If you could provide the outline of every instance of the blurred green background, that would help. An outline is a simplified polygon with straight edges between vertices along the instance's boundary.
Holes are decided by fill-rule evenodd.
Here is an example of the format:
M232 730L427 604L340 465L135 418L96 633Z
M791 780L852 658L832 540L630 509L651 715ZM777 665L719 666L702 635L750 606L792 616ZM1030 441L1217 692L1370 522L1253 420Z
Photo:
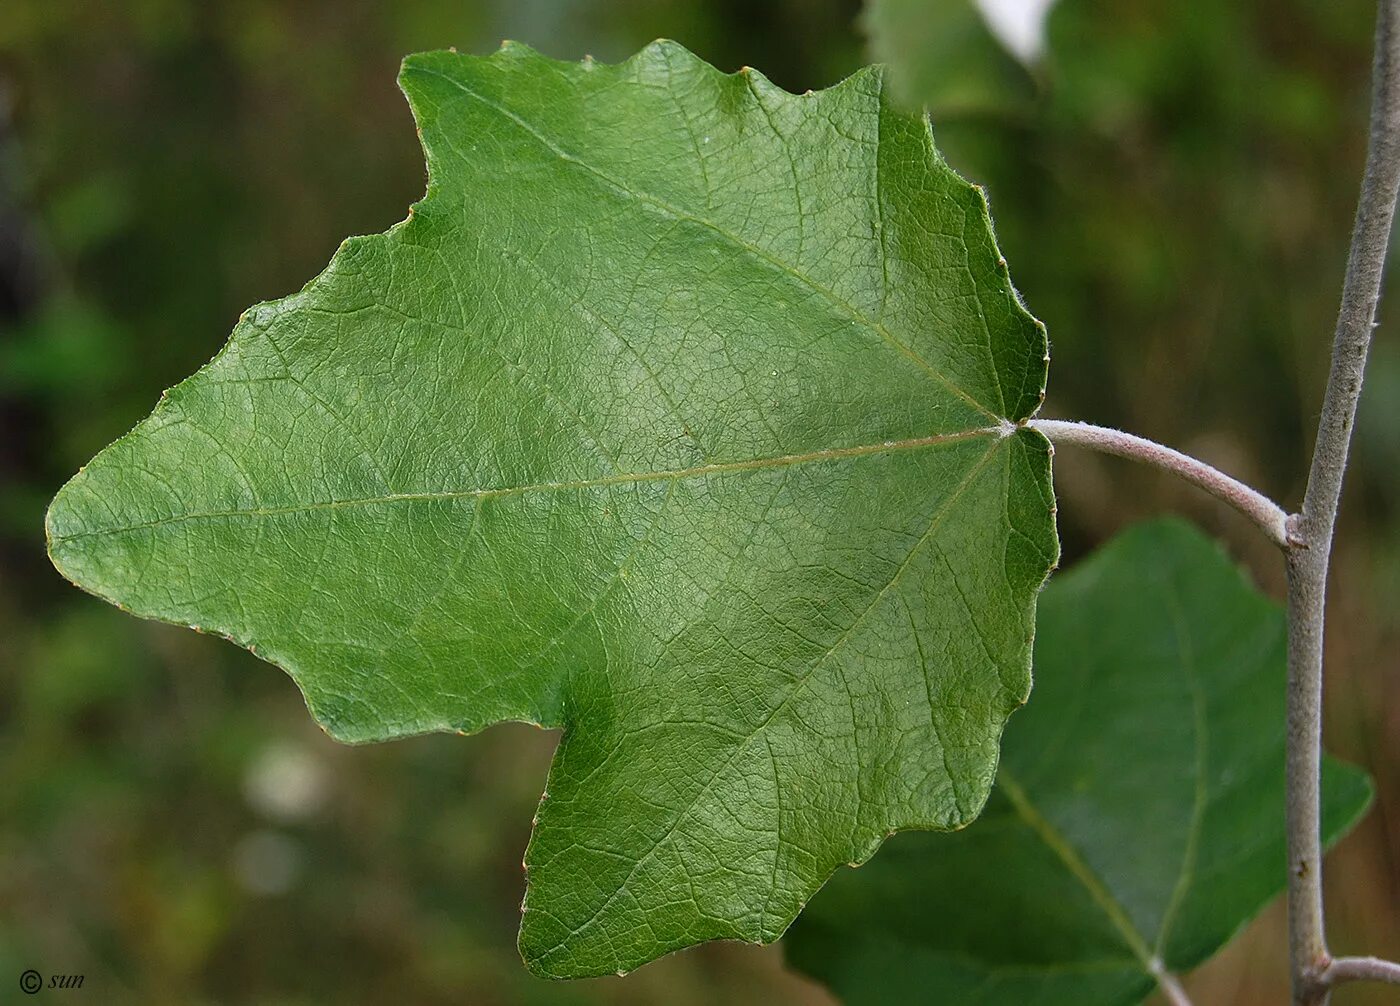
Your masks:
M427 737L374 748L340 748L313 726L289 678L225 642L130 618L64 584L44 558L41 515L49 497L92 454L146 415L159 393L213 356L244 306L291 292L320 270L345 235L385 230L421 195L425 176L409 112L393 83L401 55L424 47L487 51L509 36L562 58L620 59L656 36L674 37L725 70L751 64L794 91L830 85L871 57L856 0L481 0L477 2L294 0L0 1L0 1001L11 1001L20 970L86 974L85 1001L108 1003L829 1003L822 989L783 970L780 950L716 944L670 957L629 977L558 985L529 977L513 950L523 850L554 737L526 727L496 727L474 738ZM917 88L933 107L936 134L954 166L986 184L1011 273L1054 343L1048 413L1127 427L1198 454L1296 507L1321 390L1364 145L1372 5L1361 0L1061 0L1050 16L1045 50L1028 70L985 42L947 47ZM1376 809L1328 861L1333 949L1400 956L1400 307L1393 298L1378 335L1344 508L1330 617L1327 735L1330 749L1368 768L1379 785ZM1067 562L1140 516L1176 510L1220 536L1275 596L1283 574L1273 549L1233 513L1162 475L1065 449L1056 470ZM1271 1003L1284 999L1283 913L1277 904L1189 983L1202 1002ZM1335 997L1339 1004L1393 1001L1393 993L1351 986Z

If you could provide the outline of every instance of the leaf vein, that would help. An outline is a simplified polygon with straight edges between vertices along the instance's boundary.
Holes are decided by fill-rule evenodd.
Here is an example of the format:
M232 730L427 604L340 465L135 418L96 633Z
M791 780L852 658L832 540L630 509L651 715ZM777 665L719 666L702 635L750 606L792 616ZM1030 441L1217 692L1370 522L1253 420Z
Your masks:
M538 493L581 490L614 485L702 478L738 471L772 469L804 464L837 461L891 452L904 451L955 443L986 436L1002 439L1006 433L1005 427L997 426L893 441L730 462L718 462L680 469L618 474L592 478L501 487L397 493L274 507L256 507L187 513L114 527L82 531L68 535L53 535L53 545L85 538L118 534L200 519L279 516L348 507L410 502L497 498Z

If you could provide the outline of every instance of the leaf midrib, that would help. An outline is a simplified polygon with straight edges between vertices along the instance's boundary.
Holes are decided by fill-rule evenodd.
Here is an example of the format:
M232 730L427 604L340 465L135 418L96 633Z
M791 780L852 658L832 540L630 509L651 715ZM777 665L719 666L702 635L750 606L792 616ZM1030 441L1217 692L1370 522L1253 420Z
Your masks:
M1191 698L1195 756L1193 806L1182 862L1155 941L1152 946L1131 920L1126 910L1062 834L1035 807L1025 790L1004 765L999 766L997 783L1025 825L1044 842L1077 880L1123 938L1146 974L1160 983L1167 968L1163 956L1173 923L1191 883L1206 801L1205 768L1209 747L1205 720L1204 697L1195 670L1194 655L1179 598L1169 578L1164 584L1168 597L1168 608L1178 642L1179 662Z
M386 494L275 507L253 507L183 513L148 521L51 537L53 545L85 538L114 535L200 519L277 516L343 508L391 503L465 499L490 499L537 493L579 490L615 485L700 478L740 471L768 469L849 459L877 454L912 450L960 442L985 436L1006 437L1016 429L1011 423L1002 425L893 441L730 462L713 463L680 469L618 474L578 480L542 482L515 486Z

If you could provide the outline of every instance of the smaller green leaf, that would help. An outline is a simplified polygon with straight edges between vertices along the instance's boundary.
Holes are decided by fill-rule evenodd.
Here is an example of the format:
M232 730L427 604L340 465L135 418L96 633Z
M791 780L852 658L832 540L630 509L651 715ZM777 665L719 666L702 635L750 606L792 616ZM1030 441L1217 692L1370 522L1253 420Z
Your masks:
M1035 650L1036 685L1033 700L1009 725L996 789L981 819L960 833L901 835L860 872L839 874L810 906L787 940L789 962L829 985L850 1004L933 1000L980 1004L1125 1006L1151 994L1159 970L1186 972L1218 950L1285 885L1283 814L1285 630L1282 610L1255 590L1216 545L1186 524L1173 521L1140 525L1049 586L1041 601ZM1324 832L1330 843L1357 821L1371 798L1370 782L1358 769L1329 759L1324 771Z

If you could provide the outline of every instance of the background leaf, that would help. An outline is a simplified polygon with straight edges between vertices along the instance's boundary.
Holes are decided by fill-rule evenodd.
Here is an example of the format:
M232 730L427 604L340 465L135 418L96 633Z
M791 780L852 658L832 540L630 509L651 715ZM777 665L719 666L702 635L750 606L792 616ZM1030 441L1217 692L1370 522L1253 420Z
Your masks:
M401 78L421 128L430 169L429 195L389 234L346 241L327 270L298 295L247 311L224 352L66 486L49 511L51 557L73 581L137 613L225 634L289 670L330 733L357 742L516 720L566 728L526 860L529 877L520 947L534 970L568 976L620 971L701 939L774 940L837 864L863 860L897 827L957 828L978 814L990 785L1002 723L1026 695L1035 594L1057 554L1046 442L1015 426L1044 396L1045 333L1020 306L993 241L984 197L936 158L925 122L887 106L879 70L864 71L825 93L793 97L750 71L724 76L672 43L657 43L622 65L555 62L514 44L483 60L440 51L408 59Z
M1054 578L1042 598L1036 643L1034 700L1008 725L996 789L981 819L957 835L904 835L859 873L837 877L803 916L786 943L790 963L826 982L848 1003L889 1003L921 998L968 1004L1127 1004L1142 1001L1155 988L1154 968L1186 972L1220 948L1285 884L1283 817L1285 629L1281 608L1257 592L1215 544L1185 523L1159 520L1125 532L1070 572ZM1329 759L1324 778L1324 832L1333 841L1360 817L1372 794L1364 773Z
M1035 83L1025 68L995 36L972 0L880 0L867 6L863 19L874 57L892 67L891 84L897 98L908 105L925 108L939 130L949 120L965 116L1012 114L1023 111L1035 96Z

